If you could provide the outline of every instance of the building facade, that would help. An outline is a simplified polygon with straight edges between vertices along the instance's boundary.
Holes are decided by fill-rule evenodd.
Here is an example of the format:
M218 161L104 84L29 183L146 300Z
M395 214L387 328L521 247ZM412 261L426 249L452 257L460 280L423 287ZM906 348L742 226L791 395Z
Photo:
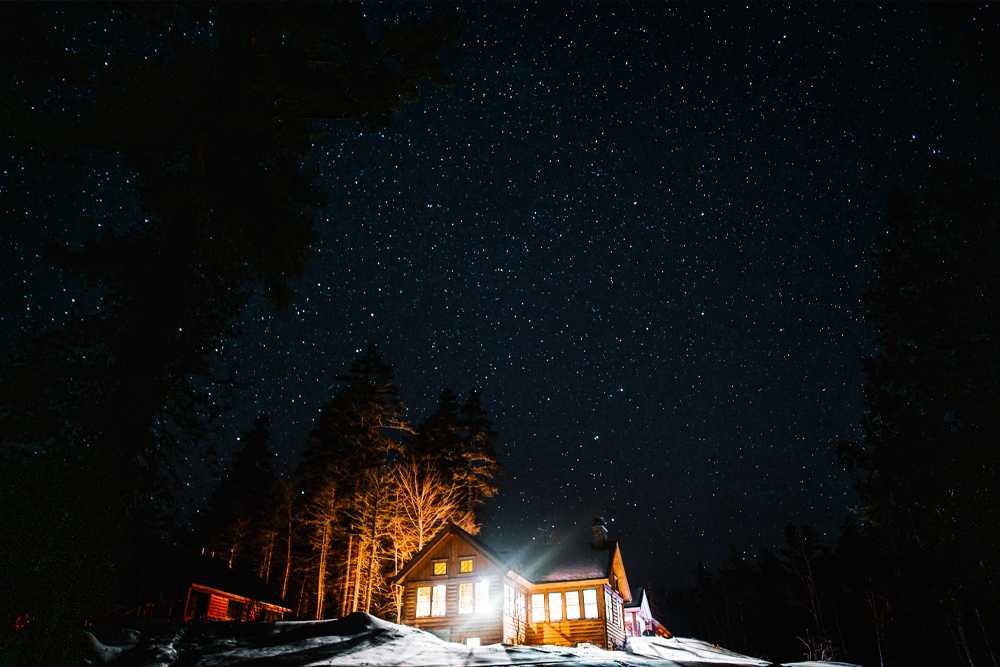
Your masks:
M571 646L585 642L603 648L618 648L625 642L626 626L624 604L632 600L618 544L607 539L604 524L595 524L589 540L573 536L524 549L512 558L499 554L459 527L450 523L398 573L392 583L403 588L400 623L432 632L444 640L476 646L496 643Z

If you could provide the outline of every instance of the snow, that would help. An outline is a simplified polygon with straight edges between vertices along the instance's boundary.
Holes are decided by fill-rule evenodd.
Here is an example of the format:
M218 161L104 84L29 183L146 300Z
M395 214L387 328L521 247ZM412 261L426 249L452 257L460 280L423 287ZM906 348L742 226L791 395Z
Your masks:
M768 662L733 653L694 639L648 637L630 638L625 651L606 651L590 646L572 648L548 646L536 647L499 645L472 647L442 641L433 635L416 629L393 624L365 614L357 613L340 620L272 623L200 622L188 624L146 625L140 630L126 629L106 646L88 632L85 639L91 650L91 665L106 664L116 667L216 667L239 665L302 667L323 665L349 667L445 667L543 665L562 667L619 667L642 666L674 667L711 666L767 666ZM843 663L795 663L796 667L831 666Z

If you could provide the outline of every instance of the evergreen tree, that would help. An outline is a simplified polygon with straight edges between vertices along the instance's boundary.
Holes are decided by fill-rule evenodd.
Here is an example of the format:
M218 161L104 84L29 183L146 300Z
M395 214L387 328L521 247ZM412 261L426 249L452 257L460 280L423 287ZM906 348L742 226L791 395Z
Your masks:
M205 520L204 531L208 549L227 559L230 566L236 565L260 571L262 563L268 560L270 544L274 530L275 500L278 482L272 466L273 455L269 446L270 416L261 415L256 419L253 429L243 435L244 446L237 453L229 472L212 494L210 511Z
M445 389L439 397L437 410L420 425L413 440L412 450L416 457L435 469L459 489L461 507L475 517L483 500L497 494L495 478L502 472L495 449L498 436L482 405L480 396L476 390L471 390L465 403L460 405L457 396L449 389Z
M398 455L399 446L394 434L410 430L403 418L404 407L394 382L392 368L383 362L374 345L370 345L364 355L352 364L344 386L323 409L313 430L299 470L309 526L314 546L317 577L317 619L332 608L325 604L328 588L336 583L328 574L334 566L335 552L340 555L341 571L347 574L340 582L343 604L351 611L372 609L372 595L382 593L380 560L388 551L380 546L387 535L390 499L388 492L391 463ZM376 598L376 607L383 601Z
M1000 232L1000 188L997 181L960 165L939 163L932 166L925 188L915 197L896 190L890 195L886 231L877 254L879 281L867 298L869 320L878 327L877 352L866 360L868 413L864 421L865 444L847 448L847 459L858 467L861 516L875 547L893 555L888 575L902 620L908 609L922 609L909 617L905 635L934 639L938 646L954 645L942 662L959 655L969 665L997 657L992 647L1000 646L997 569L1000 564L1000 422L1000 321L996 309L1000 299Z

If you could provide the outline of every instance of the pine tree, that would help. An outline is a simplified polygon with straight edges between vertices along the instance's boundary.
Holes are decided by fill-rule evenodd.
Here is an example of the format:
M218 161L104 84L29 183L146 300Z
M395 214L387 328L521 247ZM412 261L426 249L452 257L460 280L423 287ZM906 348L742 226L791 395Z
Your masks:
M277 479L272 466L273 455L269 445L269 415L260 415L256 420L253 428L242 437L244 445L237 453L229 472L212 494L210 511L205 520L204 530L209 549L226 557L230 566L236 565L256 569L267 559L266 550L270 541L274 499L277 487Z
M915 197L896 190L890 195L886 229L877 256L880 280L867 299L869 320L878 327L877 351L866 362L867 384L864 446L847 447L847 460L857 466L861 514L867 531L879 549L892 553L895 572L889 573L899 610L921 608L906 633L938 638L939 645L954 637L957 652L970 666L1000 647L997 569L1000 564L1000 419L1000 321L996 309L1000 299L1000 273L996 259L1000 254L1000 187L995 179L982 177L970 168L940 162L931 167L926 187Z

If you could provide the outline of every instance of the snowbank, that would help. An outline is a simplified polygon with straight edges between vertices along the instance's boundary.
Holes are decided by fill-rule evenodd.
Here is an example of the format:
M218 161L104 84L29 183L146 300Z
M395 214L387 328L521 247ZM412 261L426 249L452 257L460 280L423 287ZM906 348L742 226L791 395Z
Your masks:
M526 665L553 665L563 667L623 667L647 665L662 667L705 665L723 667L766 666L767 662L739 655L692 639L631 638L625 651L608 652L592 647L580 648L507 646L468 647L443 641L426 632L390 623L362 613L357 613L340 620L303 622L197 623L184 626L150 626L139 633L133 630L126 631L117 646L104 646L91 635L87 640L92 650L91 664L106 664L117 667L222 667L233 665L300 667L319 665L350 667L440 667ZM830 666L835 663L796 663L800 667L808 665Z

